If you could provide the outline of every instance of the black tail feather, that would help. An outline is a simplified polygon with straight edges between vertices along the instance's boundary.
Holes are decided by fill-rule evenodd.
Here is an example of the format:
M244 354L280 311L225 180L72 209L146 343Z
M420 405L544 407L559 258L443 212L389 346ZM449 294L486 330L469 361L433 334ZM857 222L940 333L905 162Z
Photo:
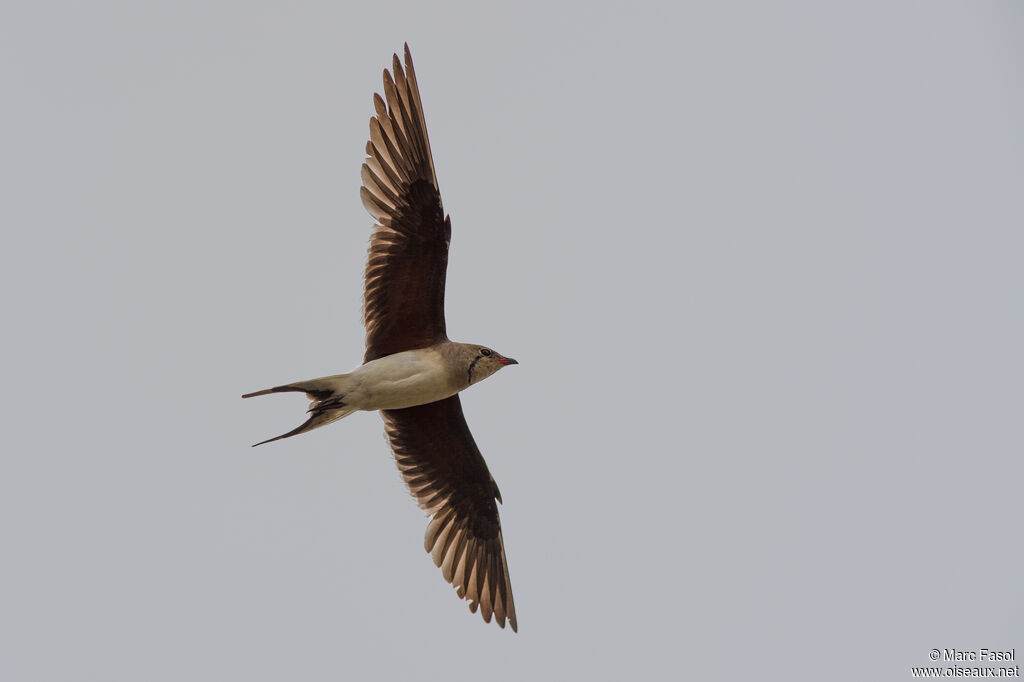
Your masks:
M253 447L297 435L307 430L314 428L318 425L314 423L323 414L313 414L308 420L298 427L284 434L260 442L253 445Z
M296 428L282 435L254 444L253 447L286 438L294 436L332 422L352 412L339 397L335 397L329 400L314 400L308 412L311 416L302 424ZM320 393L330 396L330 392L318 391ZM308 393L312 398L315 394ZM269 390L273 392L274 388Z
M291 385L284 385L242 395L243 399L276 393L287 392L301 392L306 393L311 400L324 400L332 395L332 390L310 390Z

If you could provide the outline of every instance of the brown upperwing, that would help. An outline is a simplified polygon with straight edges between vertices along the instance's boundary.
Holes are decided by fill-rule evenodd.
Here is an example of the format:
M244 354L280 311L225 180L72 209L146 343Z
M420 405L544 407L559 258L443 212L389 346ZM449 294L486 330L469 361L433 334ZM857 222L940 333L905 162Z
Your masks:
M370 139L367 143L360 194L364 206L377 222L371 239L365 275L364 318L367 336L364 362L402 351L425 347L446 339L444 312L444 292L451 223L444 214L433 165L421 102L410 52L405 45L405 72L396 54L393 60L394 79L386 69L383 76L386 104L379 94L373 95L376 114L370 120Z
M466 424L459 397L455 395L441 401L404 409L382 411L388 438L404 480L421 507L429 512L432 518L425 535L425 548L442 571L444 578L456 588L458 596L468 600L471 611L476 612L479 605L484 621L489 622L493 613L499 626L504 627L507 619L513 631L518 629L496 500L501 501L500 493Z
M367 332L365 362L402 351L430 346L446 338L443 300L451 222L445 217L435 175L413 63L406 44L404 72L396 54L393 60L394 77L384 70L385 100L375 94L366 159L362 169L361 201L377 222L372 236L365 277L364 319ZM501 497L466 423L457 395L437 402L404 409L382 411L389 440L404 479L421 506L433 516L425 535L425 547L461 598L469 599L472 612L479 607L487 623L493 614L500 626L517 627L496 501Z

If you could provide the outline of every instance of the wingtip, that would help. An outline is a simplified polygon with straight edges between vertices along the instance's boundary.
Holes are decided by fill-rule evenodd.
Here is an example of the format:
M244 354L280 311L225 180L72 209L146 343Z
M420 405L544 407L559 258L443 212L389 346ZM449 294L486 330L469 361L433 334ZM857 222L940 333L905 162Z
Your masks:
M498 617L496 613L495 618L498 625L501 629L505 629L506 623L514 633L518 632L517 625L514 615L510 616Z

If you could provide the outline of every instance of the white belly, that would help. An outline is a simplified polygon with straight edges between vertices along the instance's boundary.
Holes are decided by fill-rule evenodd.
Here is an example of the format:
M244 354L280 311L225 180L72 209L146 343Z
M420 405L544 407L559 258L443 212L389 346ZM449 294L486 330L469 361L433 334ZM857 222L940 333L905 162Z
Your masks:
M440 354L433 350L421 349L403 352L371 361L361 366L349 375L351 383L343 398L346 403L363 410L397 409L429 403L449 397L457 392L450 379Z

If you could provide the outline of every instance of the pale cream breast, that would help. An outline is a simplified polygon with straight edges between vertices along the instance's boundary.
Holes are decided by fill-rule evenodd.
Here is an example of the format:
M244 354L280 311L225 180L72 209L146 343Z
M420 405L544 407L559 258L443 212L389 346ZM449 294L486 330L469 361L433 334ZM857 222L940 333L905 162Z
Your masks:
M352 384L344 398L345 402L364 410L397 409L434 402L455 394L460 389L452 381L452 374L440 352L433 348L428 348L402 352L374 360L361 366L352 373Z

